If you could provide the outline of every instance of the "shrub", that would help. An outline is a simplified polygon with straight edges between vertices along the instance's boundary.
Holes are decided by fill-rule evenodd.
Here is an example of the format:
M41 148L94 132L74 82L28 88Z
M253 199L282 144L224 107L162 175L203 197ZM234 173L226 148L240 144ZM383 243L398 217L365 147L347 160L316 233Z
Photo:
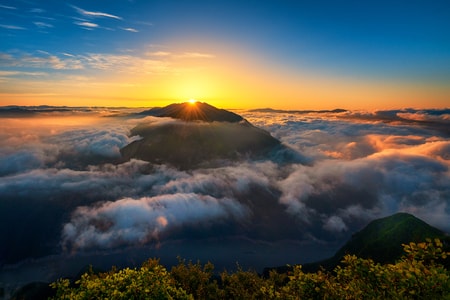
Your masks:
M175 286L175 282L165 268L159 264L158 260L153 259L146 262L138 269L132 269L128 268L118 271L113 268L110 272L100 274L86 273L82 275L81 279L76 282L77 287L70 287L70 283L68 279L62 279L50 285L58 290L54 299L68 299L72 300L81 299L194 299L183 290Z
M439 238L422 243L411 243L404 246L405 255L394 264L379 264L370 259L364 259L351 255L345 255L341 266L336 267L333 272L319 271L315 273L304 273L301 266L296 266L287 274L279 274L272 270L266 279L251 271L243 271L238 265L238 270L232 273L222 272L219 277L214 275L214 267L210 262L203 266L198 262L194 264L180 259L178 265L173 267L169 273L156 259L148 260L138 269L112 270L106 273L93 274L92 272L86 273L76 283L76 287L71 287L68 279L61 279L50 285L57 290L54 299L364 299L450 299L450 273L440 262L446 259L450 253L442 250L443 246Z

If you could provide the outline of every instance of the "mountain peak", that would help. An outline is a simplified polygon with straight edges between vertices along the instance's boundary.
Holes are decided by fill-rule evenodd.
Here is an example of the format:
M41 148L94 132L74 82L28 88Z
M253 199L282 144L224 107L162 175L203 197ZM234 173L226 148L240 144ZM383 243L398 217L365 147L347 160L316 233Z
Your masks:
M152 108L152 109L141 112L140 115L160 117L169 117L186 121L222 122L228 122L233 123L240 122L244 120L241 116L232 112L223 109L219 109L213 106L203 102L186 102L184 103L176 103L163 107Z
M346 253L350 253L365 258L371 258L378 262L384 263L387 262L392 262L403 254L403 249L402 244L406 244L410 242L423 242L427 238L441 238L445 236L445 233L438 229L429 225L420 219L410 214L401 212L393 215L375 220L371 222L364 228L360 231L354 234L350 240L338 252L336 256L340 258Z
M127 160L133 158L155 163L168 163L181 169L188 169L209 166L226 159L234 160L245 159L250 157L257 158L266 157L276 149L284 149L280 141L275 138L268 132L252 125L241 116L223 109L216 108L206 103L196 102L181 103L173 104L160 108L155 108L139 113L143 116L169 117L185 121L186 122L164 122L144 121L131 130L131 135L141 137L141 139L132 142L120 150L123 158Z

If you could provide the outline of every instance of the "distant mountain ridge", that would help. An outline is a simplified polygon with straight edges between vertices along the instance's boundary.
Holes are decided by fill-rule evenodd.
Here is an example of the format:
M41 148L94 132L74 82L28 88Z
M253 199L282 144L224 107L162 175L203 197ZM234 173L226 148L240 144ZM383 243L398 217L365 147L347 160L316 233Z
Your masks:
M233 123L243 121L244 118L232 112L223 109L219 109L213 106L206 103L200 102L187 103L179 103L171 104L167 106L154 108L139 113L139 115L162 117L169 117L186 121L223 122L229 122Z
M339 113L348 112L348 110L339 108L331 110L284 110L268 108L260 108L258 109L253 109L248 111L253 112L272 113L285 113L300 114L319 113Z

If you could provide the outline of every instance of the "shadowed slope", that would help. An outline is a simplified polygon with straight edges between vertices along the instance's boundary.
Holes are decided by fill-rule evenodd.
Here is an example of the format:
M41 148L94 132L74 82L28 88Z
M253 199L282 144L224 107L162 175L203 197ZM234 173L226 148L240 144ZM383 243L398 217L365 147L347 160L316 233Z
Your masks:
M131 130L131 136L141 136L141 140L135 141L121 149L122 156L127 160L134 158L155 163L167 163L182 169L187 169L209 165L215 161L225 159L237 159L251 157L262 157L278 147L283 147L280 142L265 131L252 125L240 116L231 112L213 107L205 103L185 103L181 104L173 104L163 108L152 109L141 114L163 117L171 117L182 121L156 122L142 123Z

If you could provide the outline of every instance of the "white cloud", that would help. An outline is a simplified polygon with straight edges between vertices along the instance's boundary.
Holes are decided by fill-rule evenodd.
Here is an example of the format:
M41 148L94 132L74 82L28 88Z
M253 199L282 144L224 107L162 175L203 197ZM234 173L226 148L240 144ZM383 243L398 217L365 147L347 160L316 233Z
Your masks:
M193 52L185 52L185 53L177 55L177 57L182 58L215 58L215 55L207 53Z
M61 242L69 249L90 249L137 245L153 239L188 238L196 234L200 235L211 226L220 226L222 236L236 235L272 242L282 238L295 240L316 239L325 242L336 241L340 243L371 220L401 211L409 212L442 229L449 231L450 205L450 143L448 136L419 125L396 125L383 122L347 118L339 119L335 115L317 114L308 115L243 112L251 120L310 158L311 162L305 165L268 159L255 161L223 161L223 166L183 171L164 165L154 165L138 160L120 161L119 149L134 140L129 135L129 130L141 121L176 122L166 118L161 119L149 117L145 119L101 118L124 111L79 109L61 112L49 109L30 118L2 119L0 126L0 199L19 200L54 210L61 218L34 225L49 228L64 228ZM90 55L82 58L76 55L66 57L109 68L118 65L129 56L111 57ZM28 205L9 206L1 213L15 216L26 215ZM20 76L16 71L2 71L4 76ZM42 237L36 243L44 244L49 241ZM5 54L5 60L13 59Z
M0 3L0 8L8 9L13 10L14 10L18 8L10 6L2 5Z
M32 72L14 71L1 71L0 69L0 75L1 77L18 76L45 76L49 74L42 72Z
M74 57L69 58L65 57L61 58L57 56L44 51L39 50L38 52L44 56L38 56L27 53L23 53L20 55L13 56L13 55L4 53L0 54L0 60L4 66L20 67L27 68L46 68L59 70L66 69L76 70L79 69L83 69L82 60L78 58L75 59Z
M0 24L0 28L15 30L26 30L26 28L20 26L12 25Z
M171 53L166 51L158 51L154 52L147 52L146 55L151 56L167 56L171 55Z
M55 27L51 24L50 24L43 22L33 22L37 27L42 28L52 28Z
M209 196L187 193L189 194L173 194L135 199L127 198L111 202L106 202L97 207L79 207L73 214L70 222L64 225L63 234L63 245L72 249L109 248L126 245L142 244L159 239L160 234L165 231L199 223L216 222L223 218L241 218L245 216L245 208L234 200L225 198L219 199Z
M71 6L79 13L85 16L92 17L104 17L111 18L115 19L122 20L122 18L118 16L103 12L98 12L88 11L73 5Z
M120 27L121 30L122 28L122 30L136 33L139 32L137 29L132 28L128 27L129 28L124 28Z
M39 8L34 8L29 10L31 11L29 12L34 13L38 13L38 14L46 12L44 11L46 10Z
M99 27L99 25L91 22L76 22L73 24L79 25L85 27L91 28L95 28Z

